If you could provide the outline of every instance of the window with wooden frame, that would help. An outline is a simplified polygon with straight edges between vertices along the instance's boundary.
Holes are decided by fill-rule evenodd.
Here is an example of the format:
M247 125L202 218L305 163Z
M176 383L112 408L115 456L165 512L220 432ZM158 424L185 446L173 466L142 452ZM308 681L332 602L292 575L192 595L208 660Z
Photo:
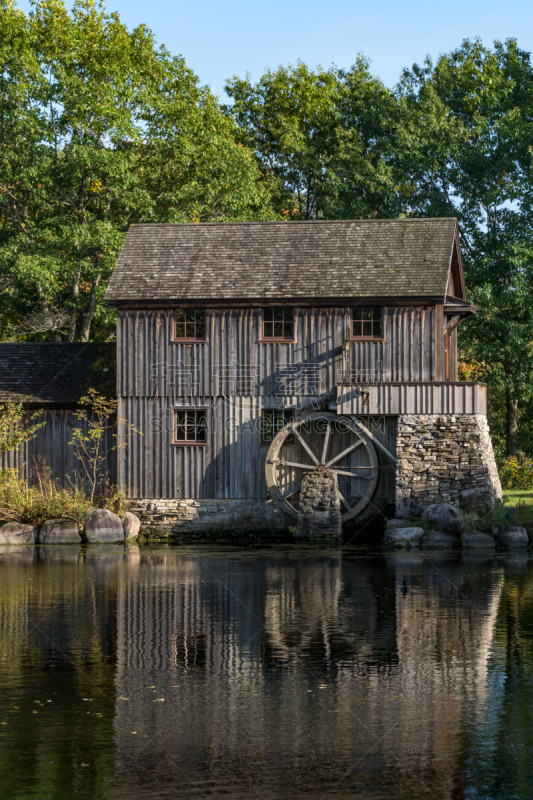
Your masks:
M192 445L205 445L207 441L206 409L175 409L174 414L174 444L183 446Z
M290 409L263 409L260 418L260 440L262 445L270 445L274 438L282 429L286 425L294 419L294 410ZM284 444L294 444L294 436L290 436L285 440Z
M205 309L198 309L193 308L189 309L177 309L175 313L175 322L174 339L177 341L186 341L190 342L199 341L205 341L206 326L205 321L206 317L206 313Z
M383 328L382 311L381 307L368 306L370 307L361 306L352 308L352 331L351 336L352 340L364 340L383 339Z
M280 342L287 341L294 341L294 309L291 307L274 307L270 308L264 308L262 312L262 341L276 341Z

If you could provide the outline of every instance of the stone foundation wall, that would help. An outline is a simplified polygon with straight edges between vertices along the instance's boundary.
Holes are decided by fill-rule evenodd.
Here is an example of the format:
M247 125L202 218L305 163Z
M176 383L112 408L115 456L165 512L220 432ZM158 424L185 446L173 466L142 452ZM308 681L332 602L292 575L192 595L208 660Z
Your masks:
M334 470L319 468L315 471L308 472L302 477L300 495L300 501L296 538L313 539L327 538L332 539L339 539L342 535L340 500L336 474Z
M398 417L396 483L396 516L419 515L424 508L440 499L446 502L457 502L461 491L472 488L487 502L492 503L495 498L501 498L502 492L494 456L488 423L484 415L457 414L453 415L403 415Z
M204 499L157 499L155 500L134 500L130 510L141 519L141 534L155 540L172 540L182 534L197 534L229 531L236 532L249 531L256 532L261 530L282 531L296 524L295 519L275 508L272 502L262 499L226 499L222 500Z

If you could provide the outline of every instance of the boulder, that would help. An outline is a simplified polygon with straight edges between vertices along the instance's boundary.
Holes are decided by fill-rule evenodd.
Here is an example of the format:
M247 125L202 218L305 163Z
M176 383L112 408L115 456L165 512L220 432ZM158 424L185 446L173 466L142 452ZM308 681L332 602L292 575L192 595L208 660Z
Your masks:
M387 529L401 528L405 528L406 526L405 520L399 519L389 519L386 525Z
M32 545L36 543L37 539L37 528L31 525L17 522L10 522L0 526L0 545L18 545L25 544Z
M122 519L122 523L124 532L125 540L130 541L135 539L138 537L141 525L140 519L134 514L130 512L127 512Z
M45 522L41 528L38 539L40 544L80 544L81 538L78 532L78 526L77 522L71 519L53 519Z
M461 540L461 545L463 549L494 549L496 545L495 539L490 535L474 530L462 533Z
M456 506L446 503L430 505L423 511L422 518L433 524L436 524L439 530L452 534L457 534L461 532L463 525L463 514Z
M109 543L124 542L124 531L122 522L118 516L112 512L106 509L98 509L88 513L85 519L84 528L83 541L90 543Z
M455 536L453 535L439 530L439 531L427 533L422 542L422 550L433 549L452 549L456 546L457 540Z
M384 545L397 548L412 547L420 547L424 534L423 528L418 527L406 527L402 528L392 528L387 530L384 537L383 542Z
M498 544L503 547L513 549L524 549L528 547L529 541L527 531L521 527L510 527L500 531L498 538Z

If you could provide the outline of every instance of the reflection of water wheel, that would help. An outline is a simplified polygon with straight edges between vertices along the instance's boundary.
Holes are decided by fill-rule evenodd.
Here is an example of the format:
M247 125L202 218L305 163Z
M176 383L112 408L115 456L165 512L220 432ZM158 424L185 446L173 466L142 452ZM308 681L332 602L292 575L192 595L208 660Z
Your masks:
M298 516L299 491L303 472L324 467L334 470L337 474L342 504L345 510L341 517L343 523L357 516L370 501L378 481L378 460L375 448L370 438L352 419L328 412L315 412L289 423L276 435L271 444L266 458L266 479L270 495L277 504L293 516Z

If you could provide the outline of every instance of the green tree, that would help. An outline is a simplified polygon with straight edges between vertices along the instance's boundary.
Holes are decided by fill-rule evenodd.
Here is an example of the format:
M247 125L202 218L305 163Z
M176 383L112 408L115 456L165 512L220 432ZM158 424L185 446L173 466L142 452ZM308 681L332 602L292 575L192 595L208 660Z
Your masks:
M101 299L128 226L136 222L190 222L269 217L268 193L252 154L235 139L235 127L207 88L202 88L182 57L172 57L164 47L156 49L152 33L143 25L130 33L117 17L92 0L77 0L70 14L60 0L42 0L27 17L9 0L0 0L0 278L3 290L0 311L5 335L88 341L90 336L107 337L112 330L112 315Z
M465 41L460 48L432 63L429 57L423 66L416 65L404 73L398 88L401 122L397 129L396 153L398 174L404 176L398 188L409 213L424 216L456 216L459 222L470 301L478 305L478 315L460 328L462 344L480 361L488 365L484 375L496 391L505 394L507 455L516 455L518 450L517 427L519 409L530 402L533 385L533 258L532 222L533 72L529 54L519 49L514 39L504 43L496 42L492 49L485 48L480 41Z
M263 175L270 180L275 210L284 218L306 219L386 216L399 214L399 198L395 188L392 155L393 134L397 120L397 102L393 94L377 79L370 75L367 62L361 57L350 71L333 68L311 70L303 63L266 72L255 85L248 76L243 79L234 76L226 85L226 91L234 103L226 108L238 125L242 143L254 150Z

